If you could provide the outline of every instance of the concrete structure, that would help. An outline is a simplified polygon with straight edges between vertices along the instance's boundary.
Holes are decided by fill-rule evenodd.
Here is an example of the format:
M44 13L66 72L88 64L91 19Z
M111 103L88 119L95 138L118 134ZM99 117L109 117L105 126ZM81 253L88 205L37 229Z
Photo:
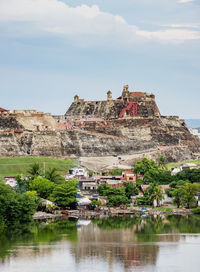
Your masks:
M137 178L137 174L129 170L124 171L122 174L122 178L120 179L124 182L132 182L136 184Z
M86 191L90 193L96 193L96 191L98 187L99 184L98 183L96 179L95 178L83 177L81 178L80 176L79 181L79 189L82 191Z
M79 167L75 168L73 168L69 170L69 175L68 173L65 177L66 180L69 180L75 178L79 179L80 178L85 178L87 177L87 173L86 169Z
M195 169L199 168L197 167L199 166L193 163L186 163L184 164L183 164L178 167L173 169L171 173L171 175L175 175L180 172L184 170L191 169L189 170Z

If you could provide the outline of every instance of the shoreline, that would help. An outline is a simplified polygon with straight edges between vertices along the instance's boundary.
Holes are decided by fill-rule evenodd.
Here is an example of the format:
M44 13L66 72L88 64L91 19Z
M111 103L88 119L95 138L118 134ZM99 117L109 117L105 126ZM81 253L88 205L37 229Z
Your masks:
M151 209L144 210L138 209L129 209L131 210L123 209L118 209L110 208L112 209L107 209L98 211L90 210L65 210L55 214L42 212L36 212L33 217L35 221L36 220L54 219L58 218L79 220L77 219L100 219L112 217L121 217L128 216L132 217L136 215L144 216L165 215L190 215L192 214L191 210L174 209L171 211Z

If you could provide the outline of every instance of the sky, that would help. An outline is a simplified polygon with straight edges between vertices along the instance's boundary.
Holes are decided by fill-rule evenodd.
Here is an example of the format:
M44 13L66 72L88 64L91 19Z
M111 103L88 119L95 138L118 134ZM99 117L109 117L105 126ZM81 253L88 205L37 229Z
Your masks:
M181 118L200 118L200 0L76 0L0 0L0 88L1 100L0 107L8 109L33 109L54 114L64 114L77 94L86 100L105 100L108 89L112 91L113 98L120 97L124 84L128 84L130 91L142 91L155 94L158 105L162 115L177 115Z

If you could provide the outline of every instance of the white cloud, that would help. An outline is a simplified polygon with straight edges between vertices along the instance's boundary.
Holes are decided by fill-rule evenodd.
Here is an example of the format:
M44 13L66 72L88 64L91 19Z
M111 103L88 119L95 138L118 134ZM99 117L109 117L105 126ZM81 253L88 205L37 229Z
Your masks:
M184 3L193 2L195 0L179 0L180 3Z
M149 31L140 29L134 25L129 25L121 16L108 13L101 11L97 5L90 6L84 5L75 7L71 7L59 0L0 0L0 25L5 26L4 32L9 29L11 35L29 35L39 33L43 34L47 33L64 36L76 40L88 40L92 42L103 40L112 40L120 42L123 41L131 44L137 41L152 41L174 43L180 43L189 40L200 39L200 34L198 31L194 31L181 29L168 29L161 31Z
M185 30L179 29L166 29L168 30L150 32L148 31L139 30L138 29L137 34L142 36L150 40L158 40L162 42L167 42L182 43L183 41L190 40L200 39L200 33L196 31Z
M163 27L178 28L199 28L200 26L200 24L196 23L197 24L194 23L182 24L178 23L180 24L165 24L159 25Z

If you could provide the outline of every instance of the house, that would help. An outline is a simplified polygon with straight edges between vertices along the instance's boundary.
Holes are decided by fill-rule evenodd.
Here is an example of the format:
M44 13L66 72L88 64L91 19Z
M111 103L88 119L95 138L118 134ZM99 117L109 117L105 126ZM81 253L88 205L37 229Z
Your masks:
M98 183L96 179L88 177L79 177L79 189L82 191L86 191L92 193L96 193L98 187Z
M121 180L122 177L120 176L99 176L98 179L98 183L101 184L106 184L114 188L118 187L122 187L123 186L123 182Z
M173 168L171 174L172 176L175 175L180 172L184 170L190 169L190 170L199 168L198 167L196 164L192 163L186 163L184 164L183 164L176 168Z
M87 177L87 175L88 175L86 170L84 168L78 167L77 168L73 168L69 170L69 175L68 173L65 177L66 180L69 180L75 178L83 177Z
M191 170L192 169L196 169L197 167L197 165L193 163L186 163L182 165L181 166L182 171L183 170L190 169Z
M113 179L114 180L108 180L107 179L106 184L112 187L113 188L119 187L123 187L123 182L121 180L117 180Z
M173 176L180 172L181 172L181 168L179 167L177 168L173 168L171 172L172 177Z
M123 172L122 171L122 176L121 181L126 182L132 182L136 184L137 178L137 174L131 171L132 170L127 170Z
M8 176L4 177L5 184L11 186L13 188L17 187L18 184L15 176Z

